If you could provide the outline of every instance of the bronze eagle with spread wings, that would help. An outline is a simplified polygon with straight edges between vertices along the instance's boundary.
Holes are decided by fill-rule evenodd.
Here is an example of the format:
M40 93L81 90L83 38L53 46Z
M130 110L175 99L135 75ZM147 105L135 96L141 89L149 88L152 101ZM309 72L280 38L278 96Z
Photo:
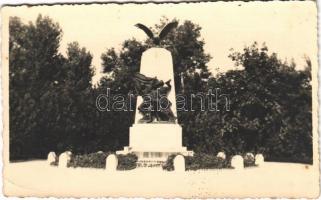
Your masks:
M147 34L149 38L151 38L153 42L155 45L159 45L161 40L165 38L165 37L170 31L178 26L178 22L175 21L175 22L168 23L161 31L158 36L154 36L153 32L147 27L144 25L139 23L134 26L139 27L137 28L141 29Z

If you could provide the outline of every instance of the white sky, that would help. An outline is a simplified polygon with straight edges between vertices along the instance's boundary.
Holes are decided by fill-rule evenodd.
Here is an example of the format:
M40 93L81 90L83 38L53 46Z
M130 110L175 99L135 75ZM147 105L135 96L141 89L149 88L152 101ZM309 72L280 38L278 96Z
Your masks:
M280 58L289 60L293 58L301 70L305 63L302 56L308 55L312 60L312 64L317 65L317 8L315 2L307 1L305 2L232 2L226 3L222 2L212 3L150 4L144 4L140 5L132 4L121 5L111 4L78 5L40 6L28 8L24 6L20 7L7 8L6 15L22 17L23 22L34 21L39 13L46 15L59 23L64 32L60 50L65 54L67 42L77 41L93 54L93 65L96 69L95 81L99 79L101 66L100 55L108 48L114 47L118 49L123 41L132 37L142 40L147 37L144 32L133 26L139 22L151 27L160 21L161 17L165 16L170 19L176 18L182 22L189 19L202 27L201 35L205 42L205 51L213 57L209 64L210 69L214 74L217 67L223 72L229 69L233 69L234 64L228 57L231 48L241 51L245 45L249 45L256 41L260 44L265 42L271 52L276 52Z

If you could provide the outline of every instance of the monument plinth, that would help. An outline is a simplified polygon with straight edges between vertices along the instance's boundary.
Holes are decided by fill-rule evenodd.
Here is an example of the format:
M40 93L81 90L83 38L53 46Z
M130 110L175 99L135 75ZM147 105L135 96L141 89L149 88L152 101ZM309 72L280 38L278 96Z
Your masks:
M173 86L169 93L167 97L170 102L172 102L172 104L171 108L173 112L174 115L177 116L176 107L176 96L174 84L174 80L173 63L171 53L167 50L163 48L151 48L143 52L141 59L140 73L148 77L155 77L160 80L165 81L171 80ZM141 118L140 113L136 111L135 118L135 123L138 123L138 120ZM137 101L137 105L140 105L143 101L141 97L138 97Z
M182 127L178 124L176 119L170 123L166 121L158 121L155 119L149 123L139 123L142 116L138 109L139 105L142 104L143 100L141 96L138 96L137 101L137 105L135 117L135 122L131 128L130 126L129 141L129 146L123 148L124 150L115 152L118 154L124 154L133 153L137 155L139 162L162 162L166 161L167 157L172 154L181 154L187 156L192 156L194 152L186 150L188 149L182 145ZM151 48L142 53L140 73L148 77L155 77L160 80L165 81L172 80L173 87L168 93L167 97L171 104L171 109L176 118L177 114L176 107L176 97L174 81L173 63L171 53L167 50L163 48Z

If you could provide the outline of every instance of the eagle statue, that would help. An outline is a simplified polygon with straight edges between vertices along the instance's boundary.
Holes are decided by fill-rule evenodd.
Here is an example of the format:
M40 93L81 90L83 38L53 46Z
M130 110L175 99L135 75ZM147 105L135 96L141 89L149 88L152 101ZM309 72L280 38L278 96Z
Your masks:
M144 25L139 23L134 26L139 27L137 28L142 29L148 36L148 37L152 39L152 40L155 45L159 45L161 40L165 38L166 36L170 31L178 26L178 22L175 21L175 22L168 23L161 31L158 36L154 36L153 32L147 27Z

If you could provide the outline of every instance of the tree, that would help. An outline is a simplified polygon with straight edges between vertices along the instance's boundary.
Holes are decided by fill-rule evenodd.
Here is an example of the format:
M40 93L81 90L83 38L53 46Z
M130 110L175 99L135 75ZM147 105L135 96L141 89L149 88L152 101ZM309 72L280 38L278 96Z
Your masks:
M110 75L101 79L99 85L96 89L97 96L100 94L106 94L106 89L109 88L111 92L110 96L111 100L115 95L121 95L129 98L133 98L129 94L134 92L132 77L134 73L139 71L141 54L146 50L147 46L139 42L135 39L130 39L123 42L120 52L116 52L114 48L109 49L101 55L103 71ZM112 110L107 112L99 112L101 119L100 135L104 135L103 133L108 132L108 138L106 142L108 141L108 145L104 144L106 149L112 151L123 148L123 146L128 145L128 137L129 127L133 124L135 112L134 112L136 104L136 99L131 99L132 103L131 108L127 100L127 111L120 112Z
M49 151L64 151L67 149L78 149L82 144L83 138L91 134L89 130L93 130L93 122L87 119L93 117L95 109L95 102L91 82L93 71L91 67L92 56L84 48L80 48L77 43L70 43L67 50L67 58L64 58L58 51L60 41L62 32L58 24L47 17L42 17L40 14L35 23L23 24L17 16L10 19L9 29L10 29L9 49L10 71L9 69L10 115L10 159L41 158L45 157Z
M73 152L83 151L86 146L86 142L88 142L88 138L92 134L94 127L92 120L87 120L95 116L95 102L93 96L93 90L91 82L94 71L91 66L92 56L85 48L80 48L78 42L73 42L68 45L67 50L67 57L64 66L65 72L66 70L65 79L59 84L60 94L59 111L56 115L60 116L56 124L61 126L59 132L63 133L62 138L58 144L58 150L63 151L67 149L73 150Z
M58 24L48 18L40 15L35 23L23 24L16 16L10 19L9 57L10 129L10 159L44 158L49 151L61 152L69 150L77 154L99 151L115 151L128 144L129 127L133 124L136 105L135 99L128 94L133 93L132 73L139 72L141 54L152 45L150 39L140 42L133 38L123 42L121 50L117 52L113 47L101 55L103 71L107 74L100 81L99 85L94 88L91 82L94 72L91 66L92 55L85 48L81 48L77 42L69 43L65 57L58 52L62 32ZM265 44L260 49L257 44L244 48L243 52L234 52L229 56L240 68L213 76L208 70L207 64L211 57L204 52L204 43L200 34L201 27L189 21L184 21L161 42L161 46L171 51L173 57L176 94L186 95L188 105L192 104L194 110L178 111L178 121L183 127L184 144L196 152L215 154L222 150L231 155L248 152L263 153L268 160L299 162L312 162L312 112L311 61L307 58L307 65L304 70L298 71L294 63L289 64L278 59L276 54L269 54ZM126 111L120 112L113 110L106 112L99 111L96 106L96 98L101 94L106 94L106 88L110 89L110 99L118 95L127 96ZM231 101L230 107L227 111L225 98L214 103L221 109L216 111L202 110L204 103L199 97L192 101L190 97L199 93L207 94L211 90L215 91L218 87L223 94L228 94ZM169 21L164 19L152 30L159 30ZM212 103L206 99L205 107ZM129 99L133 102L130 108Z
M9 62L10 68L9 73L10 119L10 157L22 158L29 154L35 155L36 157L41 155L42 141L41 136L43 129L44 122L42 117L44 114L39 106L41 99L55 80L59 80L61 71L60 68L63 59L58 52L59 44L61 37L61 30L58 25L52 22L49 18L39 15L35 23L31 23L27 25L22 24L19 18L16 17L10 18L9 29L10 34L9 43ZM33 146L38 143L40 146Z
M229 94L232 102L231 107L231 112L226 112L221 118L223 122L220 130L223 134L224 147L229 147L230 153L255 152L260 152L265 154L267 159L300 162L312 162L312 120L311 87L310 83L311 79L310 68L308 60L306 70L300 71L296 70L294 63L288 64L278 59L276 53L268 55L268 48L264 45L260 50L255 42L252 46L244 48L243 52L235 52L230 55L237 65L241 65L244 70L232 70L213 79L209 82L210 87L219 87Z

